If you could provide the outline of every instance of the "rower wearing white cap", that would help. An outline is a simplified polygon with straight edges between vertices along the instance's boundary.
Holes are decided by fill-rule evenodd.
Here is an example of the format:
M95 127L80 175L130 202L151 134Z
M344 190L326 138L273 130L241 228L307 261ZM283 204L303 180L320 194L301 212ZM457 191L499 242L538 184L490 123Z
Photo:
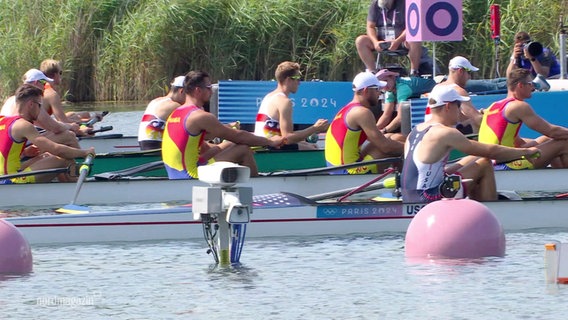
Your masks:
M78 124L72 123L64 123L55 119L48 114L46 110L42 107L40 112L34 123L42 135L55 142L76 148L80 146L75 136L83 135L87 135L89 128L81 128ZM22 80L24 84L29 84L42 90L43 91L46 84L54 80L48 77L41 71L37 69L29 69L24 75ZM0 115L9 116L14 116L18 115L15 96L11 96L5 102L0 112ZM36 146L31 145L25 148L23 155L26 157L34 157L40 153Z
M494 173L491 159L498 161L505 161L525 157L530 161L536 161L533 157L539 154L539 148L515 148L486 144L468 139L459 131L454 128L460 116L460 105L471 100L457 92L454 86L436 86L430 94L428 103L431 110L431 119L416 126L409 135L405 144L403 169L401 175L401 182L403 201L408 202L431 202L442 198L445 190L444 185L447 177L454 174L471 180L466 189L468 198L480 201L497 200L497 195ZM470 155L451 165L447 166L449 154L452 149L456 149L466 154ZM454 187L452 181L448 190Z
M355 76L352 87L354 92L353 99L336 114L326 133L325 154L326 161L329 166L334 166L359 162L364 160L377 159L401 155L403 150L403 144L393 139L392 135L385 135L377 128L374 115L380 105L379 100L380 90L386 86L386 82L378 80L376 76L369 72L362 72ZM377 172L378 168L374 165L340 171L334 174L361 174L373 172ZM363 147L364 141L370 142Z
M467 81L471 79L471 72L476 72L480 69L474 66L473 66L469 60L461 56L456 56L450 60L448 67L449 70L448 79L445 81L436 85L437 86L451 86L461 95L465 97L469 97L468 93L465 89ZM458 121L458 128L463 127L465 128L459 130L465 133L478 133L482 118L482 114L475 108L469 99L467 101L463 102L461 108L461 115ZM430 109L427 107L425 119L426 121L430 116Z
M185 76L179 76L174 78L170 85L170 89L167 95L155 98L147 106L139 125L138 138L139 145L141 150L148 150L161 148L163 133L167 119L174 110L185 103L185 93L183 89L184 85Z

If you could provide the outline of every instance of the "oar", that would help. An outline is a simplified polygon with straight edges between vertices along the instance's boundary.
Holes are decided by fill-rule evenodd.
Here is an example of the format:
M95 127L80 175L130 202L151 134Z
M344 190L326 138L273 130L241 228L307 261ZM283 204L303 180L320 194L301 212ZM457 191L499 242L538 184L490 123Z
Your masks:
M305 197L311 200L317 201L339 197L343 196L355 190L360 187L354 187L352 188L343 189L314 195L312 195ZM381 189L395 189L395 177L389 177L382 181L369 185L362 189L360 189L356 192L363 192L376 190Z
M39 175L46 174L62 173L70 171L68 167L63 168L62 166L62 168L58 168L46 169L31 171L18 172L18 173L4 175L0 175L0 180L10 179L15 178L27 176Z
M77 181L75 192L73 199L70 204L63 207L55 210L56 212L61 213L89 213L89 208L87 207L75 205L77 199L81 188L84 181L88 175L90 170L91 164L93 160L94 156L90 154L86 158L84 162L81 166L79 170L80 174Z
M140 173L154 170L159 169L164 167L164 164L162 160L151 162L133 167L120 170L95 174L94 177L97 180L112 180L119 179L126 176L131 176Z
M268 176L297 176L326 173L342 170L372 165L386 163L402 163L402 157L392 157L390 158L376 159L348 164L335 166L317 168L307 169L280 171L273 172L263 175Z
M92 126L96 123L102 120L102 118L108 114L110 112L108 111L103 111L100 117L95 115L94 117L93 117L88 121L84 123L83 124L83 125L91 127Z
M93 129L88 131L89 134L95 134L100 132L104 132L108 131L113 130L113 126L103 126L97 129Z

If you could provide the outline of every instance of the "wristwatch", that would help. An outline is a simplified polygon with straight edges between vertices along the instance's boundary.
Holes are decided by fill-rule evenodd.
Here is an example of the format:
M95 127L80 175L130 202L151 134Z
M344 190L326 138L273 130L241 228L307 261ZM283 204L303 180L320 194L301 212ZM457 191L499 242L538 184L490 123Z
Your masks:
M536 58L532 57L534 58L530 58L531 63L532 62L536 61Z

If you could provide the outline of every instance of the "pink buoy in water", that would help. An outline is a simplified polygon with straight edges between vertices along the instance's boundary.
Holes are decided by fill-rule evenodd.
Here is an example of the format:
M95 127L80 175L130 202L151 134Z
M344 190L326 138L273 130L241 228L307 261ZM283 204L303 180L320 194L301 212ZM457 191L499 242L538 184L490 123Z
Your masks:
M0 274L23 274L30 273L33 268L33 261L30 247L27 241L20 231L12 224L4 219L0 219Z
M504 256L506 244L502 226L493 213L484 205L476 201L465 199L449 199L432 202L422 208L412 220L407 230L405 241L406 258L426 258L431 259L442 258L477 258L491 256Z

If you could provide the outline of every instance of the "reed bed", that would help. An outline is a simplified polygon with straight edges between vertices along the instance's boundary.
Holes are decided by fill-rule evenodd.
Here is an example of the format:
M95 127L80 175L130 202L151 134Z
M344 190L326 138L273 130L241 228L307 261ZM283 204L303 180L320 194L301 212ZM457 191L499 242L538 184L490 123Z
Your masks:
M146 100L163 93L170 79L193 69L207 70L215 81L225 79L267 80L272 78L276 65L283 60L297 60L303 67L306 80L350 80L355 73L363 69L354 47L354 37L365 32L365 21L370 0L79 0L0 0L0 42L4 45L0 57L0 96L5 97L11 94L20 83L22 74L29 68L38 67L42 59L51 58L61 60L65 67L63 90L68 101L116 100ZM501 41L498 46L500 62L499 71L503 74L508 63L514 33L521 30L529 32L534 38L556 51L558 47L559 19L566 7L566 0L502 0L464 0L464 41L436 43L436 59L442 70L452 56L459 54L469 57L475 65L480 66L479 78L489 78L495 75L494 43L490 36L489 7L494 3L501 5ZM433 43L426 43L427 47L432 49Z

